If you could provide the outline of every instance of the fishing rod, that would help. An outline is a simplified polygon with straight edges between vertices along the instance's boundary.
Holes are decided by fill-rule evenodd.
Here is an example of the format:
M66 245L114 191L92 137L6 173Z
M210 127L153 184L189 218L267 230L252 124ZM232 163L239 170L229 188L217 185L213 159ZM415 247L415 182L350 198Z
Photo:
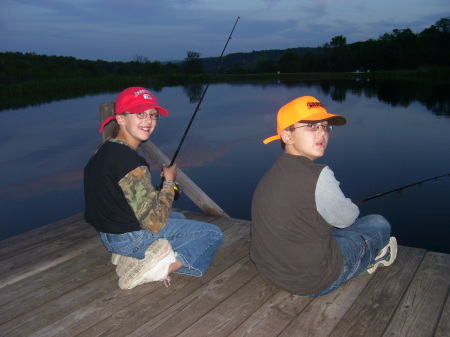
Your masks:
M446 174L442 175L431 178L417 182L394 189L386 192L376 194L367 198L356 201L355 204L360 204L367 201L392 193L411 187L417 185L419 185L428 181L435 180L437 180L445 176L450 176L450 172Z
M219 58L218 65L215 71L211 76L209 81L206 86L198 103L191 118L178 146L174 155L169 165L169 167L173 165L178 154L184 141L196 115L204 98L209 86L214 79L222 63L223 55L225 51L228 44L232 37L232 35L240 17L237 17L236 21L227 40L225 45ZM181 193L180 187L177 185L175 189L176 193L176 199L178 199L177 192ZM164 179L163 177L159 188L160 190L163 185Z

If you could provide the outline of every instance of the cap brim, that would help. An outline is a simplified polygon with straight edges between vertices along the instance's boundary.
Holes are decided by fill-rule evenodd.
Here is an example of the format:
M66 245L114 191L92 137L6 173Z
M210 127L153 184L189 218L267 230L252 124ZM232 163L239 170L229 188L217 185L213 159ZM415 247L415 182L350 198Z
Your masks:
M266 144L273 141L281 139L282 138L278 135L274 135L276 136L272 136L264 140L263 143Z
M325 113L319 113L307 117L307 119L303 119L298 122L313 122L328 121L330 125L342 125L346 124L346 119L342 116L333 114Z
M131 107L126 110L127 112L134 113L139 113L145 111L149 109L156 109L159 114L166 116L168 116L168 111L164 108L160 106L152 104L144 103L143 104L139 104Z

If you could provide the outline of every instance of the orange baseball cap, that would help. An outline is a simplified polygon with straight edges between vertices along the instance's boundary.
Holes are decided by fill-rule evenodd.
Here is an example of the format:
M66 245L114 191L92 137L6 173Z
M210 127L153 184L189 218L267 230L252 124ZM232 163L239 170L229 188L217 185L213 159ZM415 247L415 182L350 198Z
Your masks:
M268 138L263 141L264 145L277 139L281 139L280 135L282 130L298 122L308 122L329 121L329 125L342 125L346 124L346 119L339 115L328 113L321 103L315 98L311 96L302 96L286 104L278 111L277 118L277 135Z

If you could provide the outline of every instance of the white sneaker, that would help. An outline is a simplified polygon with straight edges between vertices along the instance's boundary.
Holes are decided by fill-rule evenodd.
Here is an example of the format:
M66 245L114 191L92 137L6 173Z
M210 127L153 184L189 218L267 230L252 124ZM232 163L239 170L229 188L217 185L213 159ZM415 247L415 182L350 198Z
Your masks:
M131 257L127 256L119 255L120 257L117 264L116 271L117 275L120 277L124 276L127 273L133 268L137 268L141 260Z
M148 281L144 277L147 273L155 268L161 269L160 265L161 260L167 261L167 256L174 254L170 243L165 239L159 239L149 246L145 254L145 258L141 260L129 257L120 259L116 270L119 276L119 287L122 289L131 289ZM168 266L167 271L168 273Z
M168 255L161 260L151 269L147 271L143 277L144 280L143 283L150 282L159 281L163 281L166 286L170 285L170 277L168 276L170 265L176 261L176 256L172 249Z
M395 237L390 237L389 243L378 253L375 261L374 264L370 265L366 270L367 273L370 274L374 273L377 268L391 265L395 260L397 255L398 248L397 243L397 241Z

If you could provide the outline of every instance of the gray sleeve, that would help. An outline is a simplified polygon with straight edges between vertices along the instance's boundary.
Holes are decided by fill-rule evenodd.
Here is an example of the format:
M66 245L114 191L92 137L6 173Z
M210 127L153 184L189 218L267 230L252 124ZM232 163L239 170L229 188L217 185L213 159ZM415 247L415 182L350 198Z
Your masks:
M320 173L317 184L315 194L315 198L318 212L332 226L340 228L344 228L349 226L354 223L354 222L359 215L359 208L349 199L345 197L339 186L341 184L335 179L333 171L327 166Z

